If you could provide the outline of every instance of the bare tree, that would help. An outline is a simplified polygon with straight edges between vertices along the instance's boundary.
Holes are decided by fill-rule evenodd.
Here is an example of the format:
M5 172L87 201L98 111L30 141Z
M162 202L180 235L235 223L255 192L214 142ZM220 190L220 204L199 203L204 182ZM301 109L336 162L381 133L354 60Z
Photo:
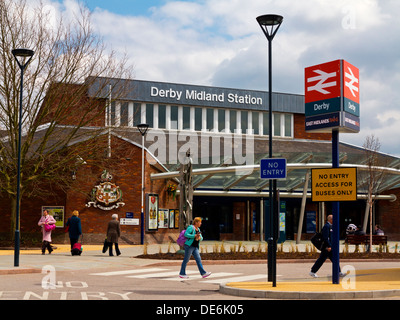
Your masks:
M127 66L126 57L118 58L115 52L108 51L99 36L94 33L91 24L89 11L82 6L78 12L74 12L73 18L64 14L57 16L41 3L33 7L24 0L0 1L0 128L1 132L0 147L0 192L9 195L12 205L11 232L14 228L16 197L19 112L20 70L11 52L15 48L28 48L35 51L33 58L24 73L22 111L21 175L20 190L21 197L36 195L47 191L43 186L55 185L59 188L68 187L71 179L66 178L83 162L99 160L104 152L104 140L95 138L104 134L104 111L109 100L109 92L113 92L113 98L118 100L118 94L124 90L123 81L99 81L99 76L103 79L131 79L131 68ZM101 94L103 100L90 98ZM92 91L91 97L87 96L89 87Z
M372 237L373 231L372 218L373 208L375 201L375 196L378 195L381 186L384 180L385 174L384 170L378 168L383 165L379 155L381 145L378 138L372 135L366 137L365 141L363 145L365 157L365 165L367 166L367 170L363 173L364 177L364 180L368 190L367 205L369 209L369 240L370 244L369 248L369 252L372 252ZM364 232L366 229L368 218L365 214L364 223Z

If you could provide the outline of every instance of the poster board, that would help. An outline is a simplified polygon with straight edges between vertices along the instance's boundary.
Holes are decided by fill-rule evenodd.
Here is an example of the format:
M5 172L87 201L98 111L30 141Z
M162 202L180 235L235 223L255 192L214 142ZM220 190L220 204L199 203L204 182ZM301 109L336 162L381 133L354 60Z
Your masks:
M158 194L146 194L146 231L157 231L158 229L158 224L159 198Z
M45 209L46 210L47 210L52 217L56 220L56 228L63 228L64 226L64 221L65 217L64 206L42 206L42 216Z

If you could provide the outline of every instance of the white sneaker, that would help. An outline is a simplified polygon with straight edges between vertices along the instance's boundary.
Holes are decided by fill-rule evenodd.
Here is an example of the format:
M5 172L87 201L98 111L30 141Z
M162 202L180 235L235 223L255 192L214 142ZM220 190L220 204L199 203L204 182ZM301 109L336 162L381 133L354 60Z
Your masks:
M309 273L309 274L311 277L318 278L318 275L316 273L312 272Z
M190 278L186 275L180 275L178 276L182 279L187 279Z
M211 272L207 272L201 276L203 277L201 278L205 278L211 275Z

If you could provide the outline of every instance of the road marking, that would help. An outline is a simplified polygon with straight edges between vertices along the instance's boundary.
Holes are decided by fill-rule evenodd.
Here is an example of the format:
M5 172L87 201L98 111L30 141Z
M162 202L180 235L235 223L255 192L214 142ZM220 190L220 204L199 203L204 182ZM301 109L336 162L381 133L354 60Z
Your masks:
M197 275L191 276L187 279L183 279L179 278L179 276L176 278L172 278L164 279L162 280L175 281L179 281L186 280L184 281L193 280L197 280L202 279L202 275L198 274ZM230 276L239 275L242 273L232 273L221 272L217 273L213 273L209 276L213 278ZM196 272L198 273L198 271Z
M224 283L233 282L238 282L256 280L263 279L267 281L267 274L243 275L243 273L239 273L219 272L213 273L206 279L202 280L202 276L199 274L198 270L187 270L186 273L190 277L186 279L179 278L179 270L169 271L172 269L154 268L144 268L142 269L126 270L106 272L100 273L93 273L89 275L102 276L123 276L127 278L146 279L156 279L170 281L182 281L199 280L206 283L220 284Z
M208 283L212 283L219 284L231 282L238 282L254 280L261 279L265 279L267 282L267 275L263 274L258 274L254 275L250 275L239 277L234 277L219 279L213 280L215 279L205 280L204 282ZM212 277L212 276L213 275L209 276Z
M143 269L127 270L115 271L111 272L97 273L93 273L89 275L102 276L112 276L123 275L140 273L155 272L164 271L169 269L153 268L147 268L149 269Z
M174 271L161 273L156 273L139 275L126 276L129 278L139 278L143 279L148 278L159 278L173 276L179 277L179 271L178 270ZM193 274L197 272L195 271L189 271L189 270L185 273L189 274ZM165 280L164 278L163 280Z

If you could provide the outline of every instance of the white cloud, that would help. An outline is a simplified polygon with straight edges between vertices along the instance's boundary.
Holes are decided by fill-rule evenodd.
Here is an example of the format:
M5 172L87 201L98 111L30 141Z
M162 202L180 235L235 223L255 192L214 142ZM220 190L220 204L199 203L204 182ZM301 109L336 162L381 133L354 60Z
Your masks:
M283 24L273 42L273 87L275 91L303 94L304 90L304 67L337 59L345 59L360 69L361 97L361 134L343 134L341 139L361 146L367 134L373 133L381 140L383 152L400 154L395 138L400 135L399 114L400 88L400 25L397 21L400 10L400 1L394 0L340 0L336 1L316 0L299 1L289 0L194 0L190 1L167 1L161 6L152 8L149 16L123 16L97 9L93 14L94 27L114 50L127 52L135 69L137 79L256 89L267 89L267 41L256 21L257 16L268 13L280 14L284 16ZM71 7L76 0L68 0L64 3Z

